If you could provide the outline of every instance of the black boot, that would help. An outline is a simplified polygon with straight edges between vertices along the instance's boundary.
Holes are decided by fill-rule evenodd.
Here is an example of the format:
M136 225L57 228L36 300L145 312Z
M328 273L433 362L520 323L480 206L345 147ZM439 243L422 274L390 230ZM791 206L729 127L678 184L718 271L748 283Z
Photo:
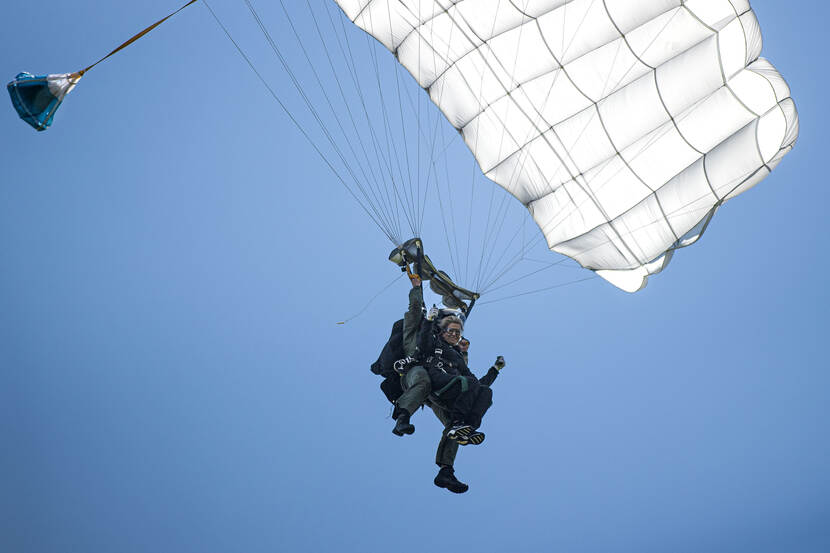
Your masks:
M401 409L400 413L396 420L396 424L392 431L395 435L399 436L403 436L405 434L413 434L415 430L415 426L410 423L410 415L405 409Z
M448 489L451 492L460 494L465 492L469 489L468 485L458 480L454 474L454 469L450 466L442 466L434 480L434 484L439 487Z

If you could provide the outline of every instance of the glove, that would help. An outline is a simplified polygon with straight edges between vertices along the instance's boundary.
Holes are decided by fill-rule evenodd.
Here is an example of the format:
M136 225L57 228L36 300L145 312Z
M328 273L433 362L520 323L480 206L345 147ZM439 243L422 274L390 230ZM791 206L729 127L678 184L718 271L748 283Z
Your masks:
M433 306L429 311L427 315L427 320L431 321L435 320L438 316L440 311L437 307L433 305Z
M504 359L503 356L498 356L493 366L495 367L497 371L499 371L504 368L506 364Z

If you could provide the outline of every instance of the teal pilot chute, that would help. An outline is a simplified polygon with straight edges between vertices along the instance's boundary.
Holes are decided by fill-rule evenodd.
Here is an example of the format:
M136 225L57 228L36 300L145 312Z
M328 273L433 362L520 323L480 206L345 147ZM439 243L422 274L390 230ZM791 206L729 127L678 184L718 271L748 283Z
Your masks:
M36 76L26 72L20 73L7 86L14 108L22 119L38 131L43 131L51 125L55 113L65 97L74 87L83 75L96 65L137 40L171 17L198 0L190 0L174 12L146 28L132 37L95 63L75 73L57 74L52 74L44 76Z
M81 77L79 73L55 74L43 76L36 76L25 72L18 74L14 80L7 85L12 103L20 118L39 131L47 129L51 124L56 111L61 104L64 98L74 87Z

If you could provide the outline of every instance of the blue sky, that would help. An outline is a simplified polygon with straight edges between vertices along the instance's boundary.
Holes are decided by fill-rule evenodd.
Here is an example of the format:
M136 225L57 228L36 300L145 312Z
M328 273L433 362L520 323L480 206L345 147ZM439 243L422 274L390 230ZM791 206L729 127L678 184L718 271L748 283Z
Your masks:
M754 0L767 56L790 83L801 121L799 142L769 178L722 209L700 242L676 255L668 269L633 296L595 279L479 306L467 327L474 371L483 372L500 353L509 363L494 385L495 403L485 419L486 443L460 452L456 472L472 489L459 497L433 486L433 457L441 427L428 410L415 414L416 434L401 439L391 434L390 410L368 368L406 304L407 282L398 280L345 325L334 324L359 312L399 273L385 258L392 246L331 175L199 2L87 75L61 108L50 131L38 134L18 120L10 105L1 110L3 177L0 189L0 409L0 550L22 552L420 551L438 546L484 552L824 552L830 550L830 402L826 351L828 195L821 135L828 122L822 56L828 7L821 2ZM0 43L1 74L69 72L94 61L136 31L177 7L161 0L136 4L89 2L8 5ZM301 108L242 2L216 0L211 4L293 110ZM582 273L565 265L552 279L506 289L497 298L582 278ZM471 181L471 155L456 141L448 154L450 166ZM263 20L281 41L289 37L278 8L262 6Z

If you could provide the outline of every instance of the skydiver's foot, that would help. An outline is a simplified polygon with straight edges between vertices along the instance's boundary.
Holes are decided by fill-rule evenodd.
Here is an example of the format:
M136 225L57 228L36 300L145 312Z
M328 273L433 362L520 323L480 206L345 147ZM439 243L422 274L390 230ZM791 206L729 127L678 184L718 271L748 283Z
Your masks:
M439 487L447 489L452 492L458 494L466 492L470 487L466 484L461 482L455 477L453 468L449 466L442 466L434 480L434 484Z
M405 410L401 410L401 414L397 417L395 426L392 431L395 435L400 436L407 434L413 434L415 430L415 426L410 423L410 414Z
M463 438L473 433L475 429L470 425L466 424L462 422L454 422L446 431L446 435L448 439L458 440Z
M482 443L485 438L484 432L474 431L469 434L465 436L459 436L456 440L459 445L478 445Z

